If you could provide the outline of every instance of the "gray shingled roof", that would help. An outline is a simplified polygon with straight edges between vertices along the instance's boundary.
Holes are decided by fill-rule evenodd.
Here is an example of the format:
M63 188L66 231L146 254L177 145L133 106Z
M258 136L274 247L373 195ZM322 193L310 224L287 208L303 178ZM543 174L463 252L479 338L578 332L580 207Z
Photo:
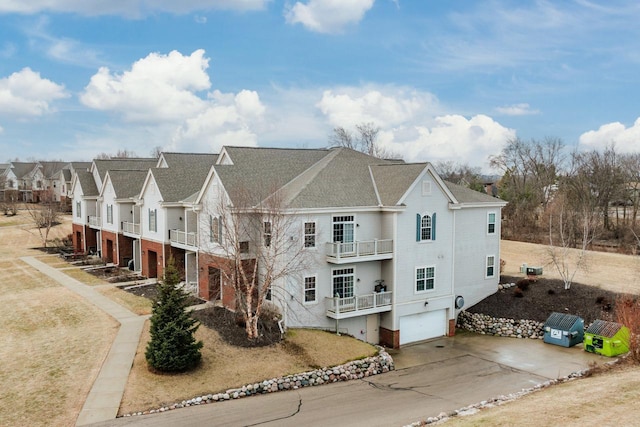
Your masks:
M452 183L448 181L444 181L446 185L459 203L492 203L501 202L502 200L488 195L485 193L473 190L469 188Z
M37 164L38 163L32 162L11 162L13 172L18 179L22 179L31 172L33 171Z
M117 199L129 198L137 196L140 192L148 171L124 170L111 170L108 172Z
M214 169L222 181L225 188L235 205L247 204L254 205L266 198L305 171L329 153L327 149L295 149L273 148L225 147L234 165L215 165ZM250 197L250 200L242 200L246 197Z
M196 164L200 165L204 165L209 169L216 161L218 157L218 154L202 153L185 153L163 152L162 155L169 168L189 168Z
M98 196L99 192L92 174L87 171L77 171L76 174L81 187L83 191L83 194L85 197Z
M63 168L62 173L64 180L68 182L71 181L72 177L72 171L69 169L64 169Z
M98 172L101 179L103 182L107 171L112 170L142 170L146 171L151 168L155 167L158 159L146 158L118 158L116 159L97 159L93 161L98 171Z
M84 170L89 170L91 166L91 162L70 162L71 168L72 166L73 171Z
M392 162L375 158L347 148L334 148L338 152L328 159L323 168L314 176L291 202L291 208L347 207L378 206L379 203L371 176L369 166L381 164L392 164Z
M400 199L417 178L428 165L425 163L416 163L412 164L395 164L375 165L371 166L371 171L383 206L393 206L397 205Z
M67 162L57 161L41 161L40 164L42 167L42 172L45 178L52 178L55 174L63 169L67 164Z
M205 180L212 165L207 162L196 162L186 167L152 168L151 170L154 178L164 202L179 202L184 201L200 190Z

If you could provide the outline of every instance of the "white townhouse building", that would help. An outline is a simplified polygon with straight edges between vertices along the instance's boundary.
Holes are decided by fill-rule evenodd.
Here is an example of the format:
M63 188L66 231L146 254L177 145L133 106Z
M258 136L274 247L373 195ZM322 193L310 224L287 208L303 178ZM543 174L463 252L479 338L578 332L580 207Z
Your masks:
M257 207L276 194L282 201L282 208L296 225L291 237L307 255L304 270L272 285L271 301L280 310L285 325L336 329L367 341L397 347L404 344L454 333L455 318L459 310L495 292L499 278L500 216L504 201L441 180L430 163L410 164L379 159L345 148L323 149L283 149L224 147L194 202L194 208L198 215L198 236L198 277L200 297L214 299L233 309L233 288L225 282L219 271L225 263L225 243L215 208L227 204L231 212L236 208ZM264 235L246 243L249 257L252 245L265 244L272 230L265 222Z

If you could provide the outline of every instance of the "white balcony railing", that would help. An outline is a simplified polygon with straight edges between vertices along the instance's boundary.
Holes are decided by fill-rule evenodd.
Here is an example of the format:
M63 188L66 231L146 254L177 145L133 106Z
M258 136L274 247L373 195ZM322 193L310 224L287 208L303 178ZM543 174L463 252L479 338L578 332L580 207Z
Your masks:
M122 223L122 231L129 234L140 235L140 223L126 222L127 221L123 222Z
M89 225L92 227L100 227L101 225L101 218L98 216L90 216L88 217L89 221Z
M358 295L350 297L329 297L325 298L327 316L333 318L338 319L359 316L388 311L391 311L392 299L392 292L382 292L363 295Z
M363 258L363 260L384 259L391 259L393 255L393 239L380 240L362 241L346 243L337 242L333 243L326 243L326 256L330 262L339 262L344 259L344 262L357 261L357 258Z
M175 230L170 230L169 235L171 243L175 243L186 246L193 247L197 247L197 238L195 232L185 232L180 230L174 229Z

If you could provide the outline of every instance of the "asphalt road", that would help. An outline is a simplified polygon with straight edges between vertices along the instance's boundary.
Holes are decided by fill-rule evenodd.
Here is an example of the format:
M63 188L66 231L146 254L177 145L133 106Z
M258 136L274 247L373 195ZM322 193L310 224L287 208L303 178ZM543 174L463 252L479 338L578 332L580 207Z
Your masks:
M224 402L191 407L144 416L121 418L94 426L156 426L160 427L203 426L323 426L329 425L350 426L401 426L500 395L512 393L584 368L592 361L603 362L603 357L584 352L580 347L564 348L547 344L540 341L500 338L468 334L462 334L455 337L441 339L408 347L392 353L398 369L389 373L360 380L263 395Z

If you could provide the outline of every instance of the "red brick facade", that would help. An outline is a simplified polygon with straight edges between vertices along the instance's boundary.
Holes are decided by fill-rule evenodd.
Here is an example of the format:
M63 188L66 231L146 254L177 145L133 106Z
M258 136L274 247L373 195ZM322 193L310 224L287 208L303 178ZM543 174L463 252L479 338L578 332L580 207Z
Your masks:
M84 226L79 224L72 224L72 239L73 243L74 251L79 253L85 251L85 239Z
M395 331L387 329L383 327L379 327L379 331L380 337L379 335L380 342L379 340L380 345L396 349L400 348L400 331L395 329Z
M155 277L162 278L164 271L165 260L164 257L169 255L169 245L165 245L162 243L141 239L142 265L142 275L148 277Z
M98 232L85 225L76 224L72 224L72 237L74 249L77 252L83 252L91 250L97 250L98 244L97 238Z
M101 230L101 248L102 246L101 256L103 260L108 263L118 263L118 255L117 234L106 230Z
M217 269L221 269L228 268L230 261L224 258L202 253L198 253L199 277L199 296L206 300L210 300L216 296L212 294L210 287L210 279L209 274L210 268ZM220 295L223 306L235 310L235 292L232 285L225 283L224 277L220 277Z
M448 334L450 337L455 335L455 328L456 320L454 319L449 319L449 323Z

